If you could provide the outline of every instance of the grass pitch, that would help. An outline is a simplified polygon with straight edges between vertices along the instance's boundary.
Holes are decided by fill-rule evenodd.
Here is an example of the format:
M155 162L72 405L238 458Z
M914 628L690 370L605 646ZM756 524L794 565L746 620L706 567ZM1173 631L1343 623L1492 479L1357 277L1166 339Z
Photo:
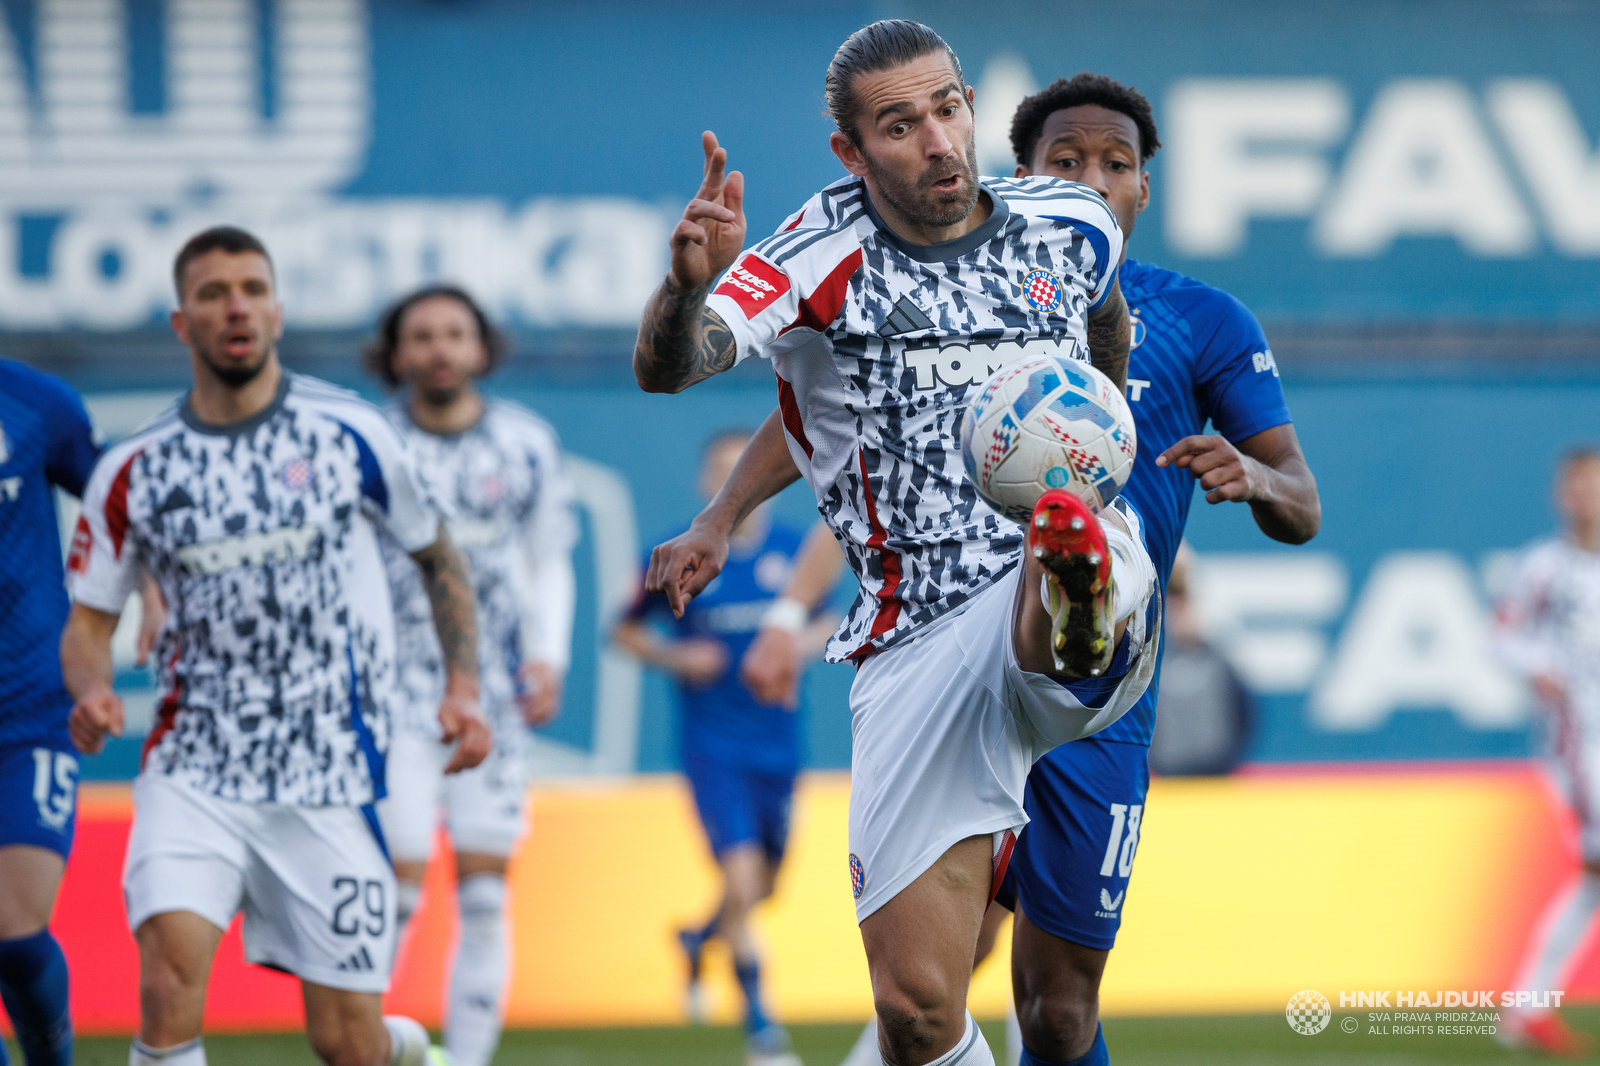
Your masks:
M1529 1056L1504 1050L1488 1036L1384 1035L1369 1032L1364 1013L1335 1012L1331 1026L1316 1036L1301 1036L1289 1028L1282 1014L1255 1016L1109 1019L1103 1024L1115 1066L1275 1066L1373 1064L1384 1066L1430 1066L1434 1064L1530 1062ZM741 1032L729 1027L585 1030L524 1030L507 1032L495 1062L500 1066L740 1066ZM316 1066L301 1034L266 1034L251 1036L215 1036L206 1038L207 1060L215 1066ZM836 1066L861 1031L857 1025L810 1025L791 1028L796 1050L809 1066ZM82 1066L123 1066L127 1061L127 1038L80 1037L75 1061ZM1600 1034L1600 1007L1565 1011L1573 1027ZM1003 1024L987 1022L982 1026L994 1049L1004 1048ZM1358 1019L1357 1033L1346 1033L1340 1025L1346 1017ZM22 1062L12 1046L12 1062Z

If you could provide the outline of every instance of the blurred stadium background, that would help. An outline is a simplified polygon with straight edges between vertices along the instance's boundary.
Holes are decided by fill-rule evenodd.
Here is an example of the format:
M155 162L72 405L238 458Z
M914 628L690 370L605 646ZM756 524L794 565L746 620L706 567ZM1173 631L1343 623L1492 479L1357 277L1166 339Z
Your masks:
M820 102L824 65L847 33L879 16L914 16L947 36L977 89L981 169L1009 173L1009 115L1018 99L1057 76L1091 68L1137 86L1153 100L1164 143L1131 253L1231 290L1264 322L1324 504L1323 532L1306 549L1284 549L1259 536L1245 509L1196 507L1188 534L1202 556L1194 594L1208 634L1258 695L1259 713L1240 773L1226 779L1158 781L1103 1003L1118 1061L1464 1061L1497 1056L1489 1041L1291 1033L1280 1012L1297 990L1504 988L1538 907L1571 866L1569 831L1527 759L1535 746L1526 694L1491 661L1486 606L1501 554L1552 527L1548 472L1563 447L1600 435L1600 6L1578 0L1084 5L824 2L761 5L604 0L578 5L499 0L4 0L0 32L0 350L63 376L81 390L106 437L123 434L184 388L187 358L165 327L173 252L191 232L221 220L258 230L274 253L290 329L281 349L289 365L377 395L358 367L357 348L387 300L430 278L465 283L515 336L516 353L492 388L535 407L558 428L572 457L585 518L575 664L561 720L540 735L533 835L514 869L517 948L510 1024L548 1031L509 1036L501 1062L735 1061L737 1036L636 1030L681 1023L671 927L708 907L714 884L687 795L675 777L671 692L603 644L611 613L632 595L638 553L693 512L697 449L715 427L757 424L775 401L768 368L752 364L678 398L640 394L627 364L638 309L665 269L665 235L699 178L699 130L714 128L747 178L751 234L764 233L838 172ZM871 1004L848 899L844 844L850 670L817 666L805 682L808 762L791 865L763 919L777 1009L817 1063L843 1052ZM117 886L141 726L86 763L79 839L55 924L74 964L74 1010L83 1033L127 1034L136 1019L136 960ZM290 980L243 966L235 933L219 961L208 1007L216 1031L291 1031L300 1013ZM451 909L425 913L393 999L435 1022ZM974 1012L999 1019L1009 992L1004 964L978 974ZM125 643L119 682L147 725L151 691ZM262 1039L220 1047L297 1062L304 1044ZM796 522L815 516L802 487L777 504ZM123 1044L85 1042L85 1061L120 1061ZM1588 967L1572 994L1600 1000L1600 968ZM732 983L719 989L721 1018L734 1020Z

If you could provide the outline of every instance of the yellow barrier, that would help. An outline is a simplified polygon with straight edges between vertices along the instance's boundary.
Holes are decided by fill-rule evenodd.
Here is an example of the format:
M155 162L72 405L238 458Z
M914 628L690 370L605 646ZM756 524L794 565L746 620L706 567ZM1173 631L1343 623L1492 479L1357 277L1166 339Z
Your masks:
M1444 770L1349 771L1152 783L1123 930L1102 990L1106 1014L1279 1010L1297 990L1505 988L1521 938L1570 859L1551 803L1532 771L1514 767ZM603 784L545 786L534 791L532 836L513 869L516 970L508 1006L510 1025L649 1025L680 1021L682 972L673 929L703 919L716 901L716 880L687 790L676 777L653 777ZM865 1019L871 1011L870 992L850 895L846 843L847 775L814 773L801 780L788 859L777 896L756 918L768 952L768 987L777 1012L789 1021ZM444 879L438 876L393 995L397 1006L435 1018L448 933ZM997 1017L1010 997L1005 939L973 982L973 1013ZM710 956L709 979L718 1016L732 1021L738 996L724 956Z

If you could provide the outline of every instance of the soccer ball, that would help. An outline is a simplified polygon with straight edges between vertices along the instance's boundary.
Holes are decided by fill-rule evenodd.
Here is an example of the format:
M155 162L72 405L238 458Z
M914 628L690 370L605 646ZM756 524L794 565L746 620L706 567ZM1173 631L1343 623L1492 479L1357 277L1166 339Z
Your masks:
M963 421L961 441L966 471L982 498L1000 513L1015 521L1027 523L1040 496L1049 489L1064 489L1077 495L1095 513L1111 503L1131 476L1137 447L1134 423L1126 399L1109 378L1085 362L1045 354L1006 365L990 376Z

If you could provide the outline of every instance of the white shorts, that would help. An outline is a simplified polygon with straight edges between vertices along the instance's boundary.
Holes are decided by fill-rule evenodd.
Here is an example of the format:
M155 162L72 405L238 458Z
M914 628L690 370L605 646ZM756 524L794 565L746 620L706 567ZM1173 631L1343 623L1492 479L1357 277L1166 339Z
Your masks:
M133 784L134 815L122 881L130 926L135 932L151 916L176 911L193 912L224 931L242 908L246 961L290 973L310 983L351 991L381 993L387 989L395 947L395 880L390 866L361 808L244 803L214 798L157 773L145 772Z
M969 837L1022 828L1028 820L1023 807L1024 786L1033 762L1055 746L1103 730L1134 705L1153 677L1159 639L1147 639L1128 673L1100 710L1087 707L1051 676L1022 671L1013 648L1013 622L1025 568L1020 565L974 597L962 611L941 618L906 642L866 659L852 685L852 784L849 818L850 867L859 923L912 883L953 845Z
M388 796L378 804L378 812L391 855L398 861L425 861L430 857L442 810L456 852L510 857L527 829L525 759L508 753L493 754L477 767L450 775L443 774L454 747L413 732L397 731L392 735L387 760Z

